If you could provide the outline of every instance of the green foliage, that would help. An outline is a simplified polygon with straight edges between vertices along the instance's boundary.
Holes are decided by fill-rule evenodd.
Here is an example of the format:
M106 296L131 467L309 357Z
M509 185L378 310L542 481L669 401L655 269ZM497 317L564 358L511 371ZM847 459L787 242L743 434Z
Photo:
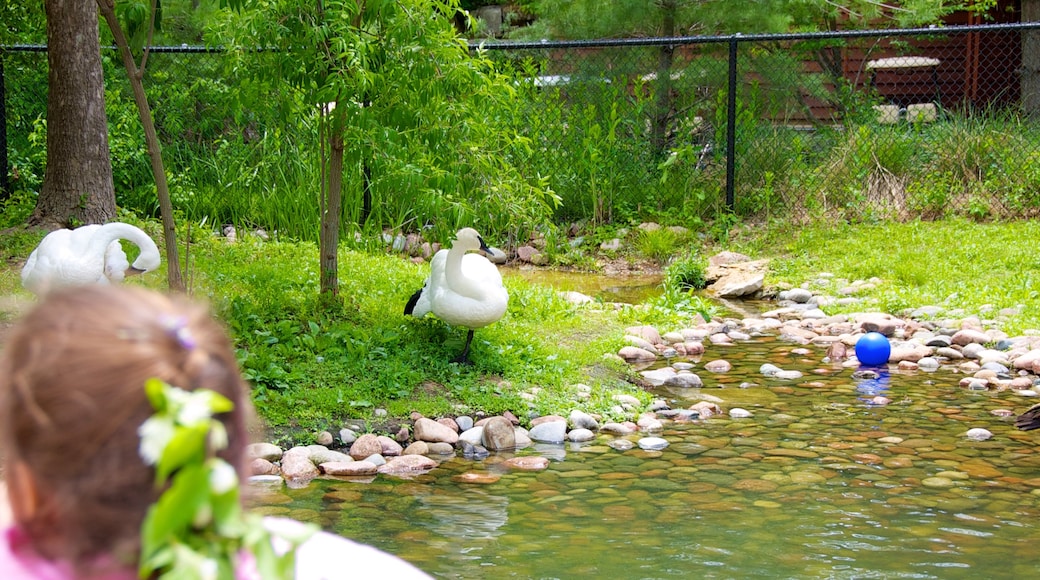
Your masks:
M670 290L674 289L683 291L692 290L703 290L706 286L706 264L704 258L696 254L688 254L680 257L670 263L665 270L665 287Z
M640 229L637 234L636 241L636 246L640 254L660 264L666 263L677 251L682 238L679 234L669 228L659 228L655 229Z
M46 20L43 2L23 2L7 1L0 4L0 33L0 45L13 44L44 44L46 40Z
M153 378L143 386L156 413L141 426L140 454L147 464L155 466L157 487L168 487L150 508L142 525L141 577L178 578L210 578L228 580L236 577L243 551L253 555L259 577L272 580L292 576L295 560L295 549L279 554L273 542L274 534L266 530L258 515L245 514L242 510L238 477L233 466L214 455L228 446L227 434L223 424L212 416L231 411L233 403L218 393L203 389L188 392ZM295 548L314 530L306 526L298 537L277 536Z
M330 109L328 127L341 133L346 144L345 215L359 228L367 221L381 227L399 228L433 223L442 234L455 230L461 223L485 230L527 232L545 223L557 200L542 177L522 174L510 161L510 154L527 146L524 140L503 129L496 120L511 107L512 86L493 71L483 54L471 55L446 15L457 12L457 2L428 0L308 5L289 0L230 3L241 10L227 17L217 38L235 50L237 69L253 71L254 93L239 95L243 102L274 101L291 115L313 119L321 108ZM362 213L364 174L367 170L374 214L367 216ZM294 91L280 91L269 81L283 79ZM260 54L252 49L257 46L270 46L275 52Z
M606 4L596 0L524 0L519 3L533 11L555 38L573 39L660 36L669 35L663 24L669 18L674 21L674 35L747 33L830 30L843 29L873 28L878 26L905 27L942 22L943 17L959 10L967 10L983 13L995 6L995 0L975 2L960 0L904 0L895 8L875 0L847 0L840 2L820 2L816 0L767 0L755 2L737 3L720 0L665 0L656 2L649 8L644 0L616 0Z

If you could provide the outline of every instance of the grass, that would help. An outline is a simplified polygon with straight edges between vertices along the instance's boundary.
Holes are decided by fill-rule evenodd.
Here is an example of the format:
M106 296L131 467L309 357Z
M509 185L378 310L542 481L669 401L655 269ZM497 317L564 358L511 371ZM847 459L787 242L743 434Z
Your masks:
M381 251L365 253L344 249L339 253L342 309L332 313L318 309L318 252L315 243L262 240L240 232L238 243L231 244L196 225L192 231L191 262L185 269L192 296L210 303L232 334L242 370L253 386L256 409L276 441L310 441L311 433L322 430L338 431L344 424L360 422L375 427L381 423L375 409L385 409L390 419L401 419L416 411L428 416L512 412L522 418L579 408L617 420L630 417L618 410L612 396L619 393L633 395L648 403L651 397L634 385L632 370L603 357L620 349L624 325L675 321L677 314L659 309L620 313L575 307L559 298L556 293L518 278L509 278L510 307L504 319L477 332L471 350L472 367L448 362L462 349L465 332L431 317L419 320L403 315L404 304L428 273L427 267ZM0 279L0 291L31 300L18 283L18 267L43 234L21 233L0 236L0 245L8 259ZM164 270L134 279L131 283L164 288ZM590 384L593 393L587 401L579 398L575 384Z
M509 275L510 305L504 319L476 333L471 353L472 367L448 362L462 347L465 332L431 317L417 320L403 315L403 305L427 274L427 267L385 252L340 250L342 310L324 313L318 309L317 247L310 242L263 241L245 234L233 245L197 225L192 230L191 262L184 270L194 297L211 303L232 334L242 369L253 385L256 406L274 441L309 442L313 432L360 423L377 430L391 425L374 412L384 408L390 420L401 420L416 411L428 416L512 412L522 419L579 408L613 420L629 418L614 402L614 394L632 394L648 404L650 397L633 384L633 370L606 355L618 351L625 326L650 323L667 332L720 312L718 306L697 293L673 287L643 307L618 310L578 308L560 299L554 291ZM1016 310L1000 318L1000 327L1012 334L1040 328L1040 265L1032 241L1040 237L1040 224L1029 221L981 224L959 219L945 221L848 225L737 224L722 243L688 242L676 248L677 255L697 266L699 258L726 249L772 260L766 286L782 288L822 279L822 289L833 294L852 281L879 278L877 286L858 294L864 301L856 306L826 308L829 313L856 310L879 310L898 314L910 308L933 304L964 313L994 315L1003 308ZM0 272L0 292L28 301L32 298L20 288L17 269L43 234L11 232L0 235L6 266ZM159 271L132 282L162 289L166 273ZM590 384L591 396L583 401L575 385Z
M1040 262L1032 242L1040 232L1040 224L1033 221L979 223L952 217L941 221L798 227L760 228L743 227L732 239L735 251L772 257L767 286L797 285L817 278L820 272L830 272L835 278L825 290L837 291L844 283L876 277L882 281L877 287L860 295L865 302L857 306L827 308L829 312L875 309L897 314L923 305L936 305L967 314L993 316L1002 309L1017 309L1017 313L1003 315L1000 327L1012 334L1040 328Z

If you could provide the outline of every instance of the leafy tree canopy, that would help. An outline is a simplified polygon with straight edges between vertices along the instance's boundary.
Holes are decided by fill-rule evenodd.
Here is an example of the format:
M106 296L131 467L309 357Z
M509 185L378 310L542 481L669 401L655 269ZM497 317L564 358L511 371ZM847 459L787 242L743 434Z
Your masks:
M43 2L27 2L5 1L0 4L0 44L42 44L46 42L46 23Z
M540 24L526 36L544 34L553 39L573 39L659 36L663 34L665 20L670 12L675 22L675 35L698 35L832 30L878 27L901 27L940 23L943 17L960 10L984 12L995 5L995 0L972 1L954 0L905 0L901 2L884 2L876 0L846 0L838 2L825 2L818 0L761 0L754 2L734 2L730 0L620 0L605 2L598 0L525 0L519 3L538 16Z

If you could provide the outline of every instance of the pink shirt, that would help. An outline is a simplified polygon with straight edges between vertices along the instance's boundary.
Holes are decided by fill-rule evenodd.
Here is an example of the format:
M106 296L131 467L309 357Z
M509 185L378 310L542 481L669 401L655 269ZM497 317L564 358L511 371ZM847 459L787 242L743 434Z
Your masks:
M300 546L296 553L295 580L331 580L386 577L396 580L429 580L429 576L405 561L375 548L324 532L318 532ZM45 560L35 553L24 534L15 527L9 527L0 531L0 580L75 580L76 577L68 563ZM297 530L303 525L292 519L264 517L264 525L272 532ZM241 560L236 573L237 580L251 580L258 579L250 554ZM95 577L91 580L137 580L136 569Z
M21 531L14 527L10 527L2 531L0 539L0 578L7 580L70 580L76 578L71 567L66 562L55 562L42 558L34 551L27 538ZM132 580L136 579L135 569L96 577L97 580Z

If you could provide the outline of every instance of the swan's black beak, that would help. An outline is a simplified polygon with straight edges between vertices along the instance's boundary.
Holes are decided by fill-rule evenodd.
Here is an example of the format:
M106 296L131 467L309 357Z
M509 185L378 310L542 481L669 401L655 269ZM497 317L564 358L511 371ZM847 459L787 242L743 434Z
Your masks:
M480 250L488 254L492 254L491 250L486 244L482 236L478 236L478 239L480 243Z

